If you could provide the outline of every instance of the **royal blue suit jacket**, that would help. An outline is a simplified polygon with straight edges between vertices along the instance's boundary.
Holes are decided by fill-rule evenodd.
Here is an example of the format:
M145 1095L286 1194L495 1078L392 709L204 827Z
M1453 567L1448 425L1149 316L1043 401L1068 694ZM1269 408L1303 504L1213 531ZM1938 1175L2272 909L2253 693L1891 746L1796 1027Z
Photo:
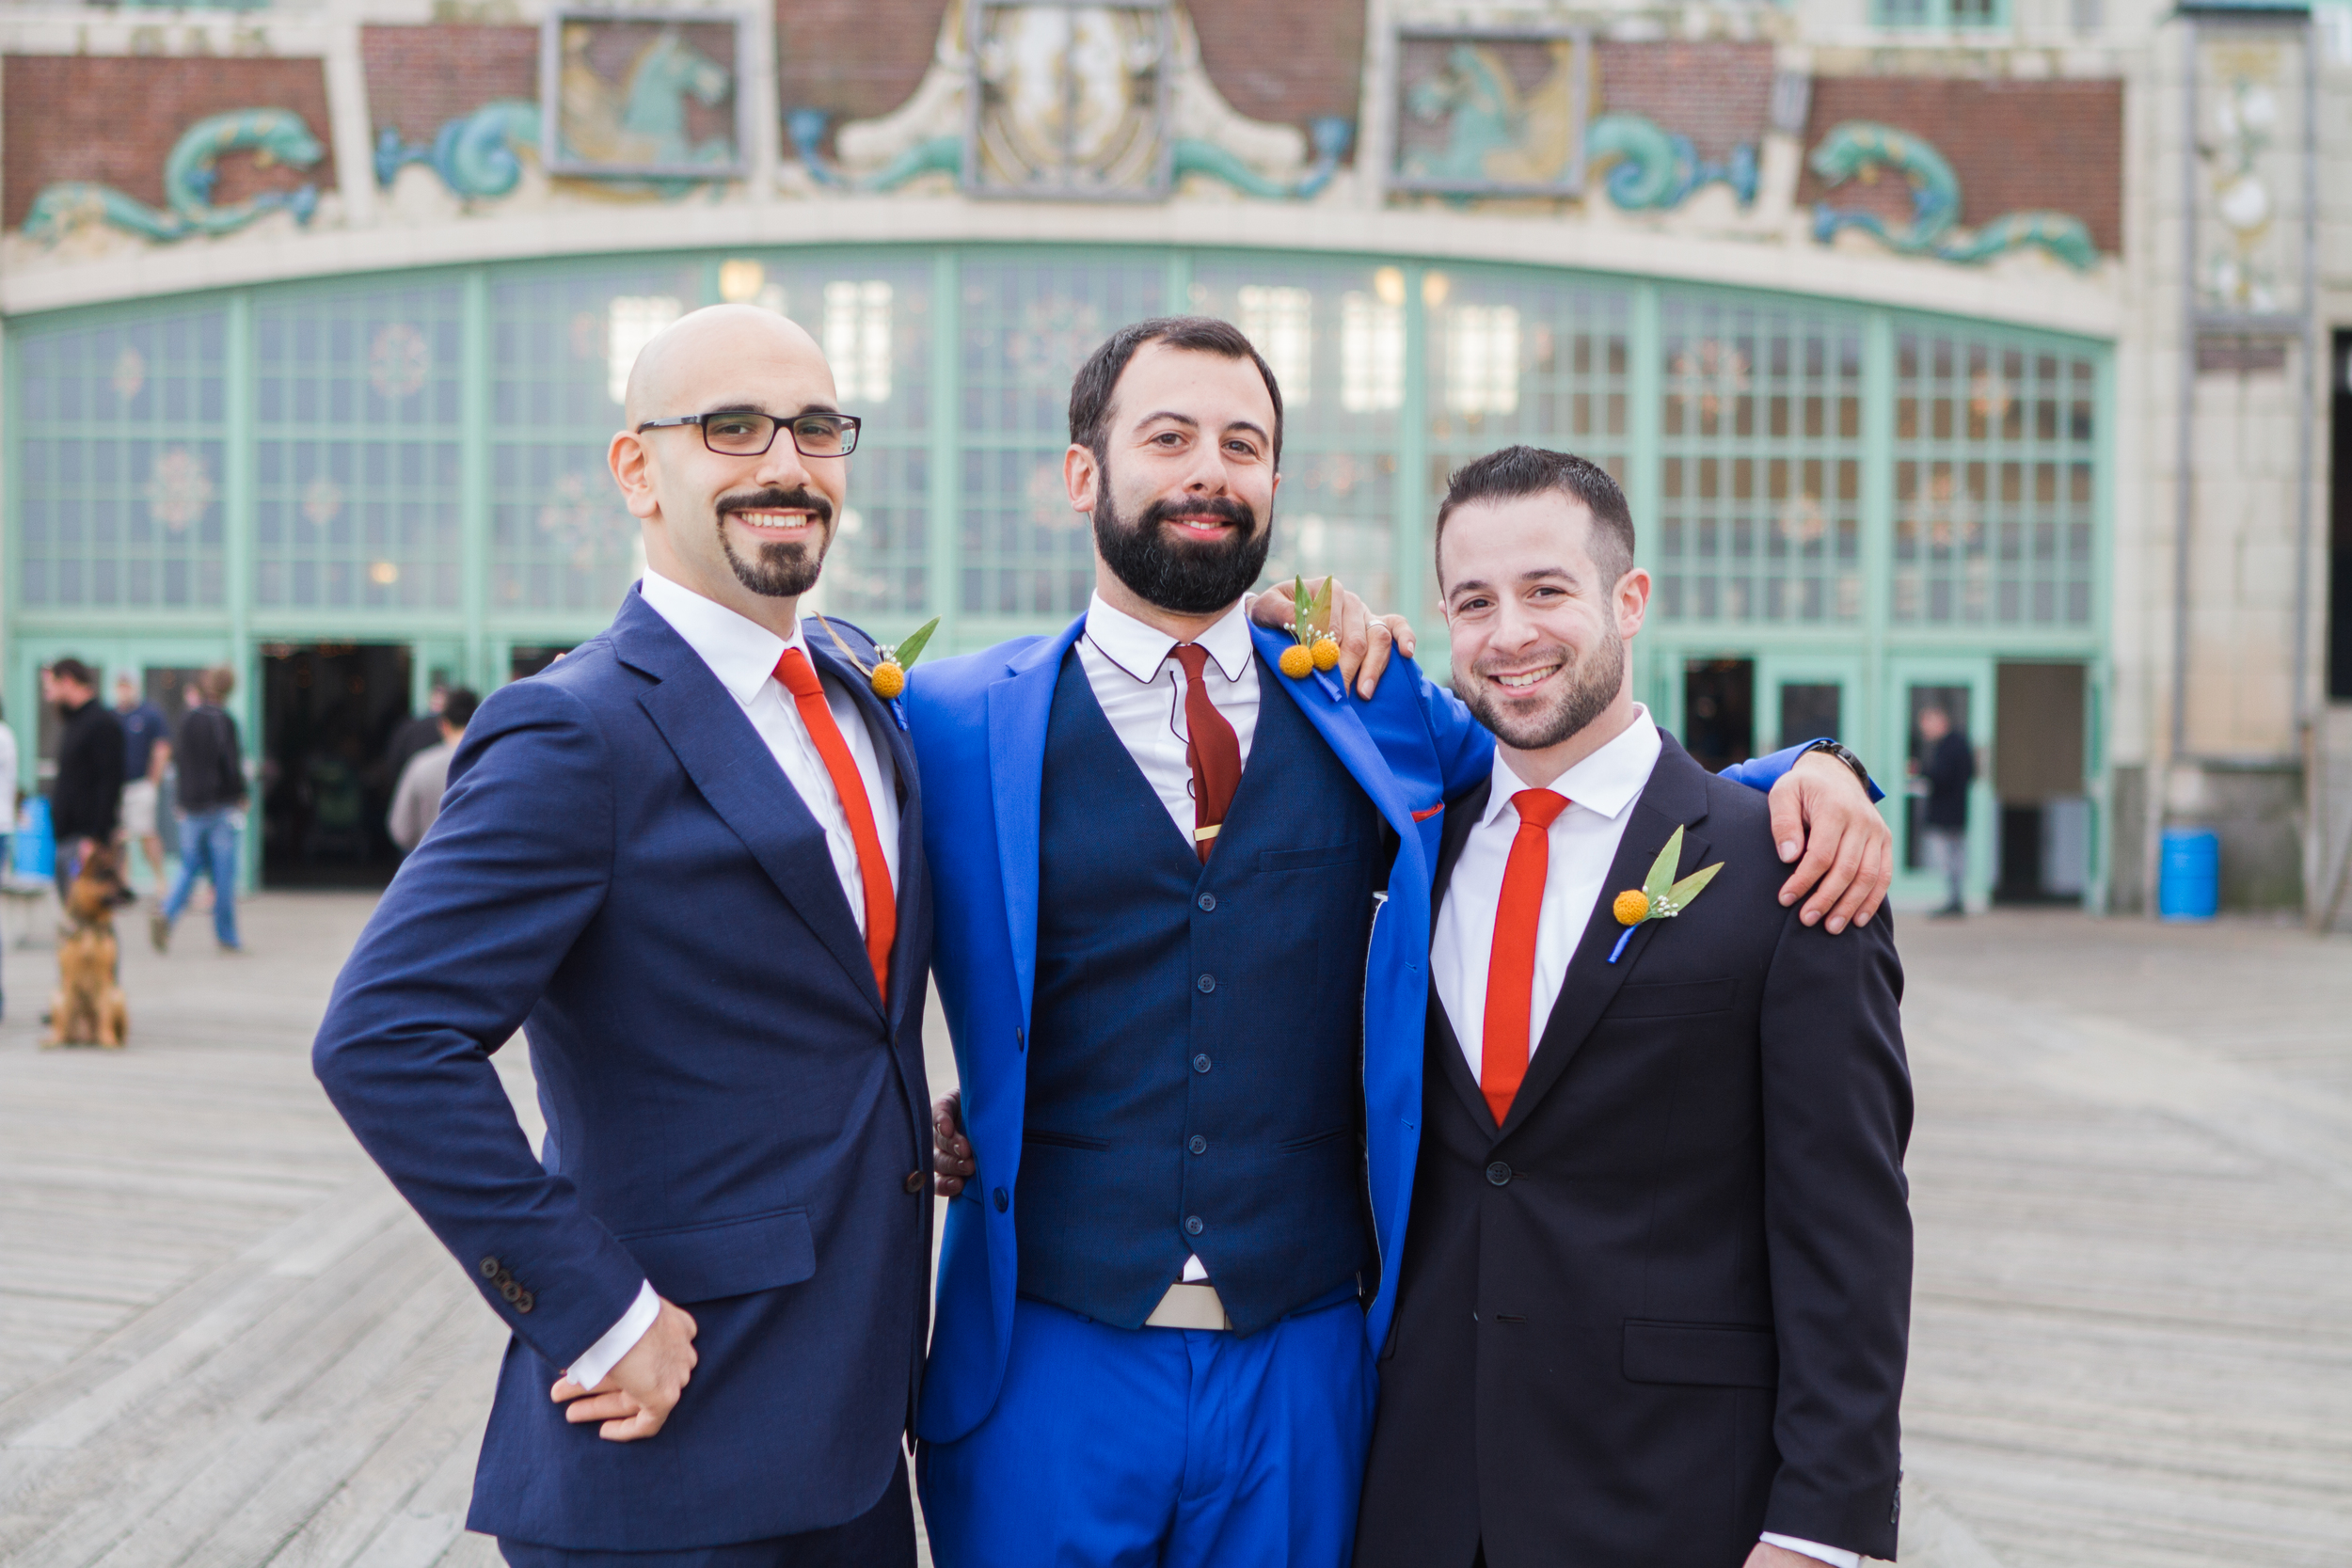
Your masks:
M926 665L913 676L906 701L927 798L925 839L938 896L934 974L954 1042L977 1171L949 1209L918 1432L927 1441L952 1442L975 1429L995 1403L1008 1359L1018 1275L1015 1221L1025 1098L1026 1039L1035 984L1041 804L1048 717L1064 656L1083 632L1084 617L1054 637L1017 640L983 653ZM1392 1313L1420 1137L1431 876L1442 830L1443 801L1485 778L1492 765L1492 737L1454 697L1404 658L1392 660L1371 701L1356 700L1333 673L1295 680L1265 677L1299 707L1401 840L1373 930L1364 997L1364 1091L1369 1187L1382 1280L1366 1320L1371 1343L1381 1343ZM1767 788L1794 761L1795 750L1742 767L1738 781ZM1289 642L1287 634L1253 626L1255 642L1270 663Z
M360 1139L514 1331L478 1468L470 1528L556 1547L643 1551L758 1540L840 1524L871 1508L893 1479L920 1370L931 1200L908 1183L930 1161L921 1031L930 922L914 757L896 718L811 623L810 657L851 690L901 783L898 930L887 999L880 991L821 832L740 708L691 648L633 590L611 627L542 673L487 698L455 754L441 816L393 882L340 976L313 1053L319 1077ZM549 1402L550 1384L625 1313L644 1279L697 1319L699 1364L663 1431L635 1443L608 1443ZM526 1142L489 1057L524 1027L548 1122L544 1166Z

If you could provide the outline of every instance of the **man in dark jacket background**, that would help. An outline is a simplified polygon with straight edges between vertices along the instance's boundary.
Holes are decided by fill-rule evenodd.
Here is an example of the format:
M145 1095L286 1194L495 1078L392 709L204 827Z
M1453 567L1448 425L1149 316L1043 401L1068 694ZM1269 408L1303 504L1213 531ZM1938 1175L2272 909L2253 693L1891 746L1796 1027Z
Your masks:
M56 876L61 895L72 882L90 847L110 843L118 827L125 761L125 736L119 718L97 699L99 682L90 668L75 657L58 659L47 672L48 696L57 706L62 724L58 741L56 776L51 791L52 823L57 847Z
M1914 769L1929 785L1920 817L1930 863L1944 873L1948 884L1947 905L1934 912L1940 916L1956 917L1964 914L1963 883L1966 862L1966 829L1969 788L1976 774L1976 755L1966 735L1941 706L1923 707L1917 721L1922 751Z
M224 665L206 672L198 688L201 700L183 718L179 742L177 799L182 867L163 909L151 917L151 937L158 952L167 950L172 927L191 895L199 874L209 876L215 888L214 921L218 948L226 954L243 951L236 926L234 905L239 842L247 793L237 725L222 705L234 688L234 671Z

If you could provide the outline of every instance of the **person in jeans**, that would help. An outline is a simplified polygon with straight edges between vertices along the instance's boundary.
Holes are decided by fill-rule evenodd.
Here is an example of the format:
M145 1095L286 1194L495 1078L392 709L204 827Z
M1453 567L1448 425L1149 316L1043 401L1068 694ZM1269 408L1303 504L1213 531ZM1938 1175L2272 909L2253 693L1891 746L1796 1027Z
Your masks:
M125 752L119 825L125 841L122 865L127 879L134 846L144 854L159 892L165 887L165 850L159 834L157 813L161 781L170 762L169 730L165 715L155 704L145 699L135 679L121 673L115 682L115 705L123 732Z
M57 706L62 723L57 745L57 770L50 797L56 850L56 879L61 899L72 883L89 847L110 845L119 827L125 752L123 730L119 719L98 697L98 679L89 667L75 657L58 659L47 672L47 695Z
M178 815L182 860L180 874L162 911L151 917L151 937L158 953L167 950L172 928L191 895L199 874L210 876L215 891L214 925L221 952L242 952L233 911L239 841L247 792L236 723L221 705L235 687L233 671L223 665L207 672L200 681L201 702L188 712L182 725L178 763Z
M1930 864L1945 873L1949 890L1947 904L1934 912L1941 917L1958 917L1964 913L1963 885L1966 863L1966 828L1969 788L1976 772L1975 752L1964 732L1956 728L1944 708L1923 707L1917 720L1922 753L1914 769L1927 782L1928 791L1921 816Z

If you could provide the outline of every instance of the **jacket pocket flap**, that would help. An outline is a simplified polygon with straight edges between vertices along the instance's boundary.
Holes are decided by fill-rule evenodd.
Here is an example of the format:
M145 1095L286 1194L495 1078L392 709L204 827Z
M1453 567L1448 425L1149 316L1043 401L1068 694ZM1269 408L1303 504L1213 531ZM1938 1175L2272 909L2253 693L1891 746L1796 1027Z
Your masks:
M1361 857L1356 844L1349 843L1312 848L1282 850L1263 850L1258 858L1261 872L1275 872L1299 870L1353 863Z
M713 1223L619 1237L658 1293L676 1304L716 1300L787 1286L810 1278L815 1271L813 1238L805 1210L794 1209Z
M1777 1345L1773 1330L1751 1326L1629 1322L1624 1327L1623 1364L1626 1379L1638 1383L1737 1386L1771 1389L1777 1387Z
M1732 977L1671 984L1625 984L1608 1005L1606 1016L1613 1019L1649 1018L1702 1014L1730 1009L1735 1000L1738 982Z

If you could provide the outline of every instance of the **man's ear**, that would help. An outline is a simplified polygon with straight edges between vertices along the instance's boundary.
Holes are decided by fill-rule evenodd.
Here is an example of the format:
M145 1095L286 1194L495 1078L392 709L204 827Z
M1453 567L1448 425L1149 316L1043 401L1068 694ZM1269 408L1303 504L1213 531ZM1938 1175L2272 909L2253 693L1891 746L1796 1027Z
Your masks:
M1073 511L1090 515L1097 508L1101 475L1100 467L1091 449L1074 442L1065 451L1065 485Z
M1613 605L1620 640L1629 640L1638 634L1644 625L1652 587L1652 579L1646 570L1636 567L1620 578L1613 593Z
M614 435L608 451L608 465L630 513L642 520L653 518L659 511L651 470L650 453L641 436L634 432L624 431Z

